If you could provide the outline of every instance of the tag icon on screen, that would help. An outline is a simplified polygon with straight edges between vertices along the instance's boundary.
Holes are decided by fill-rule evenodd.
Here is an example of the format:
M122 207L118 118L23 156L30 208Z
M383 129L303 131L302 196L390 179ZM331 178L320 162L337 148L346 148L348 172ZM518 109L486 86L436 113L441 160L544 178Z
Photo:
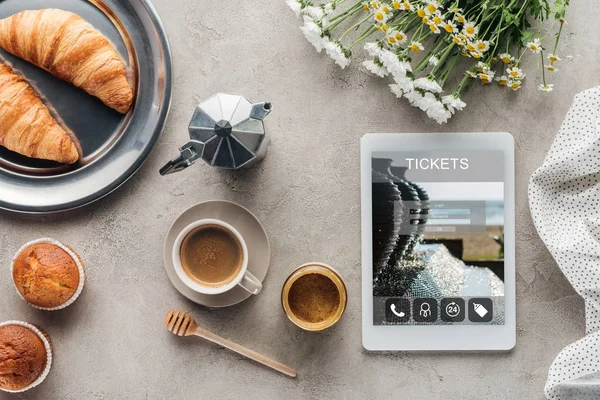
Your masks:
M491 322L493 318L493 302L491 298L474 298L469 300L469 320L472 322Z
M488 313L488 310L482 305L478 303L474 303L474 309L477 314L482 318Z

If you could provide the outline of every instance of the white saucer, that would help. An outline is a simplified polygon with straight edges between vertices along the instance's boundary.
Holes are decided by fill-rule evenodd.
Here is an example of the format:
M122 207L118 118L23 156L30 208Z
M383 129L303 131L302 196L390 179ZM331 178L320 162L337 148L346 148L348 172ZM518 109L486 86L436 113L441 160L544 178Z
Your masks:
M226 307L240 303L252 295L240 286L236 287L225 293L217 295L208 295L197 293L186 286L176 274L171 256L173 246L178 235L185 227L195 221L208 218L220 219L236 228L245 239L248 249L249 259L248 270L262 282L266 276L269 268L270 258L270 246L268 237L264 228L258 219L247 209L234 203L226 201L207 201L195 205L185 211L174 221L167 234L164 245L163 255L166 272L174 286L183 296L196 303L209 307Z

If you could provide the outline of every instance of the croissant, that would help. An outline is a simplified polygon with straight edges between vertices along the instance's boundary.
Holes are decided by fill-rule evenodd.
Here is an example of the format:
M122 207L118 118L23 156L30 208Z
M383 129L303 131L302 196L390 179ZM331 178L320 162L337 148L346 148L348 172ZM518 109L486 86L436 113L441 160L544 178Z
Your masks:
M68 135L51 115L49 111L25 79L13 72L12 68L0 63L0 144L8 149L30 157L51 160L63 163L72 164L80 158L74 143Z
M69 82L98 98L106 105L124 114L130 109L133 98L132 89L128 82L124 63L107 38L81 17L70 12L56 9L44 9L42 10L27 10L0 20L0 47L8 52L33 64L49 72L59 78Z

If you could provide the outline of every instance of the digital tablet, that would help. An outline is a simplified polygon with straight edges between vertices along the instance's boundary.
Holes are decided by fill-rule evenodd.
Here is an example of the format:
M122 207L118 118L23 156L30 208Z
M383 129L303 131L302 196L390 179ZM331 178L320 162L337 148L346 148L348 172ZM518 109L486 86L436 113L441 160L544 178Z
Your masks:
M362 291L363 345L368 350L507 350L514 347L516 339L515 299L514 164L514 141L509 133L445 133L441 134L367 134L361 142L362 222Z

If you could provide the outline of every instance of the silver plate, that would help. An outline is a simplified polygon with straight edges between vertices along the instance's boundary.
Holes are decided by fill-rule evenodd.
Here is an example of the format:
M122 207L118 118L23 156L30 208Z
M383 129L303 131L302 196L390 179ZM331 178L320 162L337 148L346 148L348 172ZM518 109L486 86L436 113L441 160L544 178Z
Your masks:
M0 56L27 79L42 96L53 113L77 138L83 155L77 164L67 166L48 161L30 159L0 147L0 208L21 212L36 213L56 212L76 208L95 201L116 189L137 171L149 154L163 129L171 101L172 79L171 55L165 31L155 9L149 0L0 0L0 19L28 9L57 8L73 12L81 16L110 39L128 65L135 96L134 104L128 115L123 115L103 105L100 100L28 63L0 50Z

